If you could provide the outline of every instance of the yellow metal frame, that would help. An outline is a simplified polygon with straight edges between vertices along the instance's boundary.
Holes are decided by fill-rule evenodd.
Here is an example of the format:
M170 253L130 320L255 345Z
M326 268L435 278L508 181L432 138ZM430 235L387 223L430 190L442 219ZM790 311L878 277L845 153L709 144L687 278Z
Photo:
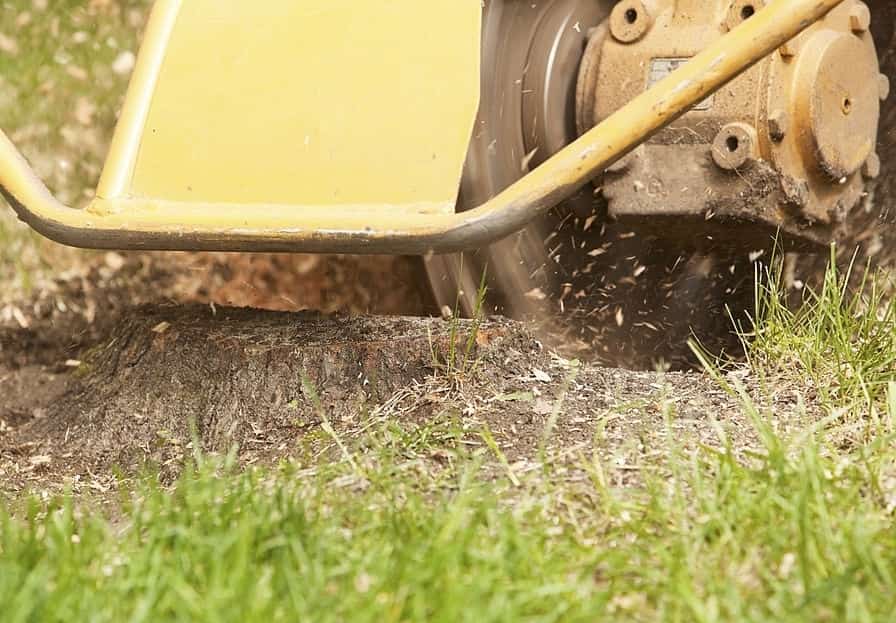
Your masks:
M129 210L127 200L161 199L183 203L224 203L259 206L282 203L302 212L307 205L369 211L371 219L385 211L453 213L467 148L478 108L481 0L392 0L383 3L352 0L266 0L260 4L237 0L155 0L144 42L96 196Z
M177 250L255 250L309 252L423 254L449 252L479 247L510 235L569 196L612 163L829 12L843 0L777 0L701 52L696 57L490 201L470 211L453 214L401 213L378 212L374 218L364 211L304 206L299 210L287 205L245 206L229 204L187 204L157 200L129 201L127 206L99 198L86 211L76 210L57 202L4 133L0 132L0 189L24 222L48 237L68 245L101 248ZM116 174L103 181L104 186L116 184Z
M120 197L127 191L136 161L145 121L148 116L152 101L152 95L165 58L167 47L178 17L179 0L159 0L154 4L146 29L138 58L107 157L107 161L96 190L97 197Z

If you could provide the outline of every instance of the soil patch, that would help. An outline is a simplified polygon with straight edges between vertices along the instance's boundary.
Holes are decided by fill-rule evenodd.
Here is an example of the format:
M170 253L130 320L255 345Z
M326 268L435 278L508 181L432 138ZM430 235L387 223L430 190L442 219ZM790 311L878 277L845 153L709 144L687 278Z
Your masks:
M198 442L206 452L224 453L236 447L241 463L271 463L285 457L339 458L338 445L360 443L365 432L387 420L409 427L451 426L461 431L465 444L486 447L489 434L513 469L531 469L547 451L554 457L600 456L614 466L616 480L624 485L655 455L669 451L670 443L719 445L716 422L745 450L755 445L755 439L739 405L707 377L698 373L651 373L609 369L563 360L544 349L522 324L498 318L481 323L424 318L344 317L202 306L143 306L124 311L96 341L57 337L32 349L26 340L41 339L41 329L0 331L0 344L6 345L0 357L0 488L7 491L58 486L103 486L118 474L135 474L151 465L166 478L176 476ZM77 353L66 344L79 344Z

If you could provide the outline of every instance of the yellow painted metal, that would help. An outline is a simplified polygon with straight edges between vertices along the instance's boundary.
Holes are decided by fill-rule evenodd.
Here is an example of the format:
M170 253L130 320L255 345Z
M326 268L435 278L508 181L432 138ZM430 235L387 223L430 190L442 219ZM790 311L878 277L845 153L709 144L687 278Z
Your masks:
M144 47L98 193L100 199L158 199L181 202L306 206L452 212L478 102L480 0L392 0L383 3L352 0L269 0L253 3L237 0L162 0L155 6Z
M109 151L96 193L100 197L120 197L125 196L133 174L135 164L158 75L166 56L168 42L175 25L181 0L156 0L146 27L140 51Z
M349 209L336 206L296 206L145 200L98 200L86 211L72 210L55 200L5 135L0 132L0 189L23 219L47 236L69 244L107 248L262 250L321 252L415 253L446 252L478 247L509 235L571 194L612 163L838 5L842 0L776 0L708 47L681 68L638 97L501 194L474 210L457 214ZM343 174L349 179L359 172L347 169Z

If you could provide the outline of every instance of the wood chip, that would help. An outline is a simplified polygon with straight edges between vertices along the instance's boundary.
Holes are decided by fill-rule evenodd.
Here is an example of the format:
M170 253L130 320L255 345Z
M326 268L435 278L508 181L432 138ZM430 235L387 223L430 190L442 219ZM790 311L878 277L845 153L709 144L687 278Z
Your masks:
M552 380L550 375L543 371L537 368L533 368L532 371L533 377L540 382L546 383L550 383Z

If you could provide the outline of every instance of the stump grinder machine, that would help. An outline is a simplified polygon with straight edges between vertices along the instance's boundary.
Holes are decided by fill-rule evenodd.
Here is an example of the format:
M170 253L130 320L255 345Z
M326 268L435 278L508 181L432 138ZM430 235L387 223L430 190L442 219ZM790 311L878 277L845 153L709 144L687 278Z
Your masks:
M94 201L82 211L57 202L10 141L0 131L0 191L22 220L47 237L73 246L112 249L256 251L421 255L438 298L452 300L459 289L472 292L486 263L495 289L512 302L531 292L534 274L582 254L557 252L557 230L572 220L581 231L614 223L683 246L757 247L775 240L796 248L824 248L850 219L882 165L876 148L882 103L891 91L875 46L889 45L894 14L889 1L867 4L857 0L263 0L160 0L156 1ZM470 261L458 263L456 254L473 251ZM562 244L576 247L575 234Z

